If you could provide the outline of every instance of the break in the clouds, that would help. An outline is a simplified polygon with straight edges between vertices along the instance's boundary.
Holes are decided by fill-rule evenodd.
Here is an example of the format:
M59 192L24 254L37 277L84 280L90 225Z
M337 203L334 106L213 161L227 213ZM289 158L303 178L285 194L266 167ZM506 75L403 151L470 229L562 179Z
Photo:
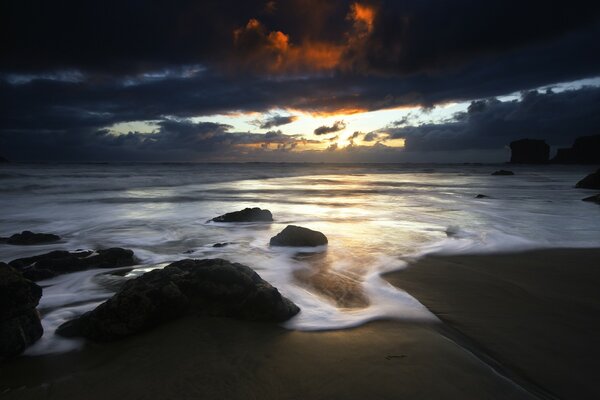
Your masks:
M57 148L90 149L97 145L106 159L122 158L163 160L194 159L194 153L206 158L219 158L227 148L232 158L248 156L238 146L244 144L256 158L276 145L265 145L268 134L252 132L253 127L265 130L277 129L294 144L301 138L311 141L304 149L306 158L319 158L312 153L331 149L319 161L332 160L343 152L356 154L358 146L389 143L395 137L407 137L405 152L437 153L459 148L501 148L512 135L545 137L557 143L587 130L583 125L591 112L577 120L568 112L544 113L542 109L519 114L551 119L554 123L539 121L535 124L524 116L517 133L513 117L506 116L488 130L480 120L487 111L476 117L466 112L446 122L425 123L417 114L408 115L400 109L433 109L442 104L480 101L557 83L600 76L600 3L586 1L552 2L408 0L404 1L362 0L219 1L141 2L127 0L98 2L30 0L7 0L0 5L0 29L3 39L0 49L0 153L12 159L58 159L69 154ZM189 137L165 132L169 121L188 121L205 117L227 126L214 115L237 116L251 128L219 128L214 133L217 142L198 140L185 152ZM398 107L398 118L356 128L369 133L351 139L334 123L349 116ZM155 133L121 132L106 134L113 125L126 124L158 124ZM486 110L525 106L531 101L525 98L515 104L485 100ZM319 129L302 122L306 115L331 116L335 119L322 122ZM321 142L319 134L340 132L335 148ZM587 88L568 92L580 102L594 89ZM165 152L150 144L154 142L169 142ZM237 143L247 134L256 142ZM548 97L543 98L564 100L560 92ZM597 102L587 106L600 115ZM57 149L55 153L42 151L47 146ZM296 144L291 151L298 152L302 145ZM277 143L285 149L293 145ZM373 154L375 148L360 154Z
M346 125L344 121L336 121L330 126L321 126L315 129L314 132L315 135L323 135L338 132L346 128Z

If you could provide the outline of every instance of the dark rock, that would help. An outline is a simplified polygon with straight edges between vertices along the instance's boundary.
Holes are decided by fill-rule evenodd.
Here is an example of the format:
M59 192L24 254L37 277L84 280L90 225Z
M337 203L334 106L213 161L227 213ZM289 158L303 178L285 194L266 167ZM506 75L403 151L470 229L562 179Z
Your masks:
M230 243L224 242L222 243L216 243L211 247L215 248L219 248L227 246Z
M62 274L96 268L113 268L134 265L135 259L132 251L127 249L117 248L103 249L105 250L71 252L58 250L36 256L13 260L9 264L13 267L21 271L26 278L36 281L53 277Z
M58 241L61 239L58 235L43 233L34 233L30 231L24 231L20 233L14 234L5 240L6 243L13 245L33 245L50 243Z
M143 331L170 320L189 314L208 316L230 317L247 320L268 321L285 321L299 312L299 308L287 299L249 267L221 259L212 259L198 260L187 259L173 263L162 269L150 271L135 279L128 281L117 294L91 311L74 320L65 323L58 328L57 333L66 337L81 336L98 341L108 341L131 335Z
M547 163L549 159L550 147L544 140L528 139L521 139L510 143L511 153L511 163L536 164L540 164Z
M499 170L494 172L490 175L497 176L507 176L514 175L514 172L506 170Z
M481 194L478 194L474 197L477 199L489 198L489 196Z
M213 218L212 221L217 222L270 222L274 220L270 211L265 209L263 210L257 207L253 208L246 208L243 210L229 213Z
M23 352L25 348L37 341L43 335L43 329L36 308L42 295L41 287L26 279L15 269L4 263L0 263L0 357L9 357L17 355Z
M565 164L600 164L600 135L595 135L591 136L585 136L577 138L571 148L566 148L558 149L555 157L551 161L552 163Z
M310 247L324 245L328 243L328 239L323 233L306 228L292 225L288 225L285 229L270 239L270 245L275 246Z
M600 189L600 168L599 170L595 172L590 174L578 182L576 185L577 188L594 189Z
M3 163L7 163L10 161L5 158L1 156L0 157L0 164Z
M590 202L594 202L595 203L600 204L600 194L595 194L597 195L592 196L582 199L582 201Z

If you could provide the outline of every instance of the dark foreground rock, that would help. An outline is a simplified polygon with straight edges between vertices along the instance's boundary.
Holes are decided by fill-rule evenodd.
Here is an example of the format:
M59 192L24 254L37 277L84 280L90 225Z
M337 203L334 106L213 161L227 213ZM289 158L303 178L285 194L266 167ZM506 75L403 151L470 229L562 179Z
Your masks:
M590 202L594 202L595 203L600 204L600 194L596 194L596 195L584 198L582 201Z
M577 188L594 189L600 189L600 168L599 170L595 172L590 174L578 182L576 185Z
M592 136L585 136L575 139L573 146L570 148L566 148L558 149L556 155L552 160L553 163L564 164L600 164L600 135L594 135Z
M130 249L116 248L93 251L78 251L74 252L62 251L54 251L36 256L13 260L8 264L22 272L23 276L34 281L48 279L62 274L96 268L113 268L134 265L136 261L133 253Z
M23 352L25 348L37 341L43 335L43 329L36 308L42 295L42 290L40 286L26 279L15 269L4 263L0 263L0 357L9 357L17 355Z
M547 163L549 159L550 147L544 140L528 139L521 139L510 143L511 155L510 163L535 164L540 164Z
M270 222L274 220L270 211L266 209L261 209L256 207L254 208L245 208L244 210L227 213L223 215L213 218L212 221L217 222Z
M270 239L270 245L275 246L311 247L328 244L328 239L323 233L306 228L292 225L288 225L285 229Z
M506 170L499 170L494 172L490 175L497 176L507 176L514 175L514 172Z
M29 231L22 231L24 232L14 234L8 238L0 238L0 242L4 242L8 244L15 245L33 245L51 243L59 241L61 239L60 236L54 234L40 233L36 233Z
M162 269L151 271L126 283L117 294L91 311L74 320L65 323L58 328L57 333L65 337L81 336L98 341L110 341L138 333L170 320L189 314L208 316L230 317L247 320L280 322L289 319L300 311L296 305L280 294L278 290L265 281L249 267L221 259L212 259L198 260L187 259L173 263Z

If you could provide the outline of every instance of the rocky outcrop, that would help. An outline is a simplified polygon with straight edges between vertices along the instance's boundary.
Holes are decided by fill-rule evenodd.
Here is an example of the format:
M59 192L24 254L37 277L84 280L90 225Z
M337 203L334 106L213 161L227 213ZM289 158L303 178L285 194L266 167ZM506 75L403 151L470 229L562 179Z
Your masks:
M506 170L499 170L494 172L490 175L497 176L507 176L514 175L514 172Z
M4 263L0 263L0 357L11 357L21 353L43 335L43 329L36 308L42 295L42 288L36 284L26 279L15 269Z
M14 260L9 263L12 267L17 269L22 272L23 276L34 281L48 279L62 274L96 268L113 268L134 265L136 261L132 250L120 248L110 248L108 249L93 251L78 251L74 252L62 251L54 251L36 256L18 259Z
M600 168L599 170L595 172L590 174L581 180L576 184L576 188L593 189L600 189Z
M596 194L596 195L584 198L582 201L590 202L594 202L595 203L600 204L600 194Z
M328 239L323 233L306 228L292 225L288 225L285 229L270 239L270 245L275 246L309 247L324 245L328 244Z
M212 259L198 260L186 259L171 264L164 268L148 272L137 278L127 282L118 293L95 309L79 317L60 326L56 332L60 335L69 337L81 336L98 341L109 341L132 335L144 331L167 321L189 314L208 316L229 317L248 320L278 322L287 320L299 312L299 307L281 295L278 290L265 281L249 267L221 259Z
M22 231L24 232L14 234L8 238L0 238L0 242L4 242L8 244L15 245L31 245L44 244L56 242L60 240L60 236L52 234L42 233L34 233L30 231Z
M556 156L551 161L552 163L565 164L600 164L600 135L595 135L591 136L585 136L577 138L571 148L566 148L558 149Z
M511 163L534 164L540 164L547 163L549 159L550 147L544 140L528 139L523 139L511 142L509 146L511 150Z
M254 208L245 208L244 210L227 213L223 215L213 218L212 221L217 222L270 222L274 220L270 211L266 209L261 209L256 207Z

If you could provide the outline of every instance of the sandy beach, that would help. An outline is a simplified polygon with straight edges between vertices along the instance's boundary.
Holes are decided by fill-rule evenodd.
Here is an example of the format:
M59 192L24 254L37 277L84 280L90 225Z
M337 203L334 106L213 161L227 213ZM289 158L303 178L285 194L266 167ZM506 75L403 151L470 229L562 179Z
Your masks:
M441 318L442 323L429 325L395 321L375 321L354 329L317 332L290 331L272 325L219 318L184 318L144 334L109 344L89 343L80 351L55 356L21 357L5 362L0 366L1 397L8 399L95 399L118 398L153 399L213 399L218 398L239 399L523 399L546 398L583 399L597 398L600 393L595 381L599 356L600 299L598 295L600 250L549 250L514 254L469 256L428 256L414 263L408 268L385 276L392 283L408 291Z

